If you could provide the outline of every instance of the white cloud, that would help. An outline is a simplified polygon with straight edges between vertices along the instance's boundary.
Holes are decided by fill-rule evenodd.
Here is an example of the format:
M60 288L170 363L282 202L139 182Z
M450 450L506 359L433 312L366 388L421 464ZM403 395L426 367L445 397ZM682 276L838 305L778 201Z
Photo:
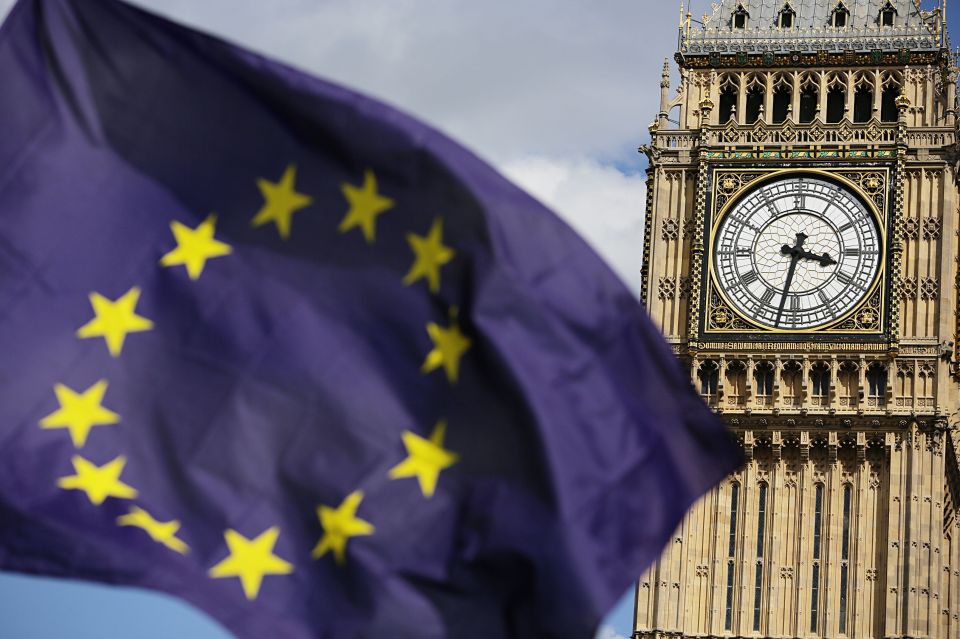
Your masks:
M474 0L273 0L269 3L228 0L135 0L139 5L212 32L386 100L438 126L485 157L498 163L529 154L604 157L619 157L645 140L645 128L658 110L660 70L664 56L672 55L676 42L676 6L672 3L629 0L606 0L586 3L581 0L478 1Z
M602 625L599 629L594 639L628 639L619 633L612 627L608 625Z
M642 173L626 174L616 168L585 157L575 159L541 156L528 157L508 162L502 167L504 174L556 211L598 251L636 294L639 290L642 258L642 245L645 193L645 182Z

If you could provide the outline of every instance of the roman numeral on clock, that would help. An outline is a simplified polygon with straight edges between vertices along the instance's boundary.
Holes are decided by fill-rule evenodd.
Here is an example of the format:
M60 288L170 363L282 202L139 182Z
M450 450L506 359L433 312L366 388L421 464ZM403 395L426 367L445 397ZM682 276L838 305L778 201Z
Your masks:
M774 290L767 288L765 292L761 298L761 301L765 304L769 304L772 300L776 294Z
M850 248L843 251L844 256L855 257L859 256L861 254L861 250L858 248Z
M754 271L749 271L742 276L742 280L744 284L748 285L752 283L758 279L758 274Z

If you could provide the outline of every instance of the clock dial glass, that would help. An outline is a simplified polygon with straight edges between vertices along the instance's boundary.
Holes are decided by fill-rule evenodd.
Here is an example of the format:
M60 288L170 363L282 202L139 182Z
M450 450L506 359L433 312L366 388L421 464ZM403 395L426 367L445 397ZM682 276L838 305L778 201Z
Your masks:
M729 303L743 314L766 327L784 330L807 330L827 325L848 313L869 293L879 272L882 247L876 219L855 194L834 182L807 176L795 176L766 183L739 200L724 216L715 231L714 271L719 288Z

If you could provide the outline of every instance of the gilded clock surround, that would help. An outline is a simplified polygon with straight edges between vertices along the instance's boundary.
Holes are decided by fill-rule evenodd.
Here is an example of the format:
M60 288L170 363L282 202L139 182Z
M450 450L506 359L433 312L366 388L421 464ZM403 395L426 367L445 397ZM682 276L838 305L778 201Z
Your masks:
M706 248L708 266L703 287L704 320L699 327L702 339L707 340L718 334L742 334L746 337L767 334L779 334L780 339L790 335L811 335L826 336L839 334L878 339L883 337L886 326L886 260L881 259L878 274L864 298L851 309L826 326L811 329L789 330L763 326L737 310L729 301L718 284L713 262L714 258L712 247L715 243L715 234L724 217L738 201L760 185L785 177L808 175L821 177L832 182L841 184L859 197L877 221L882 247L886 246L886 230L890 220L888 203L890 168L886 167L849 169L845 168L778 168L766 167L755 170L718 168L713 171L711 192L708 198L707 208L711 212L706 222L710 226Z

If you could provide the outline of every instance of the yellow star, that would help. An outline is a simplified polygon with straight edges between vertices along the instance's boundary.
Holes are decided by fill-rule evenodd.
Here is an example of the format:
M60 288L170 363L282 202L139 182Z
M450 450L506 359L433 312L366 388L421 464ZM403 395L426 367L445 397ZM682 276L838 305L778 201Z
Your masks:
M291 233L292 219L294 213L312 203L313 198L295 190L296 164L289 164L279 182L274 183L262 178L257 180L257 184L265 200L264 205L252 220L251 225L256 228L274 221L281 238L288 239Z
M211 214L194 229L187 226L177 221L172 221L170 226L177 244L176 248L162 256L160 264L166 267L178 265L185 265L189 278L196 281L200 276L208 259L228 255L233 251L231 246L214 238L216 219L216 214Z
M96 317L77 330L76 334L80 338L103 337L112 356L116 357L120 355L127 333L152 330L154 326L152 321L136 314L135 309L141 293L139 287L134 287L116 301L112 301L96 292L90 293L89 298Z
M407 240L415 255L415 261L402 282L408 286L422 278L427 278L430 292L438 293L440 285L440 268L452 260L456 252L442 243L442 218L436 218L427 236L421 236L411 233L407 233Z
M451 324L449 328L444 328L433 322L428 323L427 331L435 346L427 355L421 369L422 373L427 374L443 365L448 380L455 384L458 378L460 359L471 345L471 340L463 335L456 320L456 308L451 311Z
M209 576L213 578L239 577L246 598L253 601L258 595L264 575L283 575L292 573L294 569L293 565L272 553L280 532L280 528L275 526L268 529L252 540L231 529L225 530L225 539L229 549L229 555L209 570Z
M95 505L101 505L109 496L124 499L134 499L139 491L120 481L120 476L126 463L126 457L120 456L102 466L98 467L82 457L76 455L70 460L77 474L58 479L58 484L61 488L81 490L85 492L90 500Z
M129 514L118 517L117 522L119 526L133 526L144 530L155 542L160 543L172 550L181 554L187 554L189 547L180 539L175 536L181 525L176 519L169 522L159 522L148 512L136 506L132 506Z
M435 492L440 472L456 464L459 459L458 455L444 448L443 443L446 427L445 421L440 420L428 440L410 431L404 431L401 438L408 453L408 457L389 471L389 478L394 479L416 477L424 497L431 498Z
M356 227L360 227L368 244L375 240L376 224L376 218L394 206L394 200L381 195L377 192L377 180L373 171L368 169L365 173L363 187L357 187L347 183L341 185L342 191L350 206L348 212L339 225L339 232L344 233Z
M358 536L368 536L374 534L375 527L368 522L356 517L356 512L363 498L363 491L354 491L346 497L339 507L333 508L321 504L317 509L317 513L324 531L323 536L312 551L312 557L316 560L332 550L337 564L343 564L346 559L346 547L350 538Z
M56 384L54 389L60 408L42 419L39 424L42 429L68 428L74 447L83 448L93 426L118 424L121 416L111 410L104 408L101 404L108 386L107 380L101 380L80 394L62 384Z

